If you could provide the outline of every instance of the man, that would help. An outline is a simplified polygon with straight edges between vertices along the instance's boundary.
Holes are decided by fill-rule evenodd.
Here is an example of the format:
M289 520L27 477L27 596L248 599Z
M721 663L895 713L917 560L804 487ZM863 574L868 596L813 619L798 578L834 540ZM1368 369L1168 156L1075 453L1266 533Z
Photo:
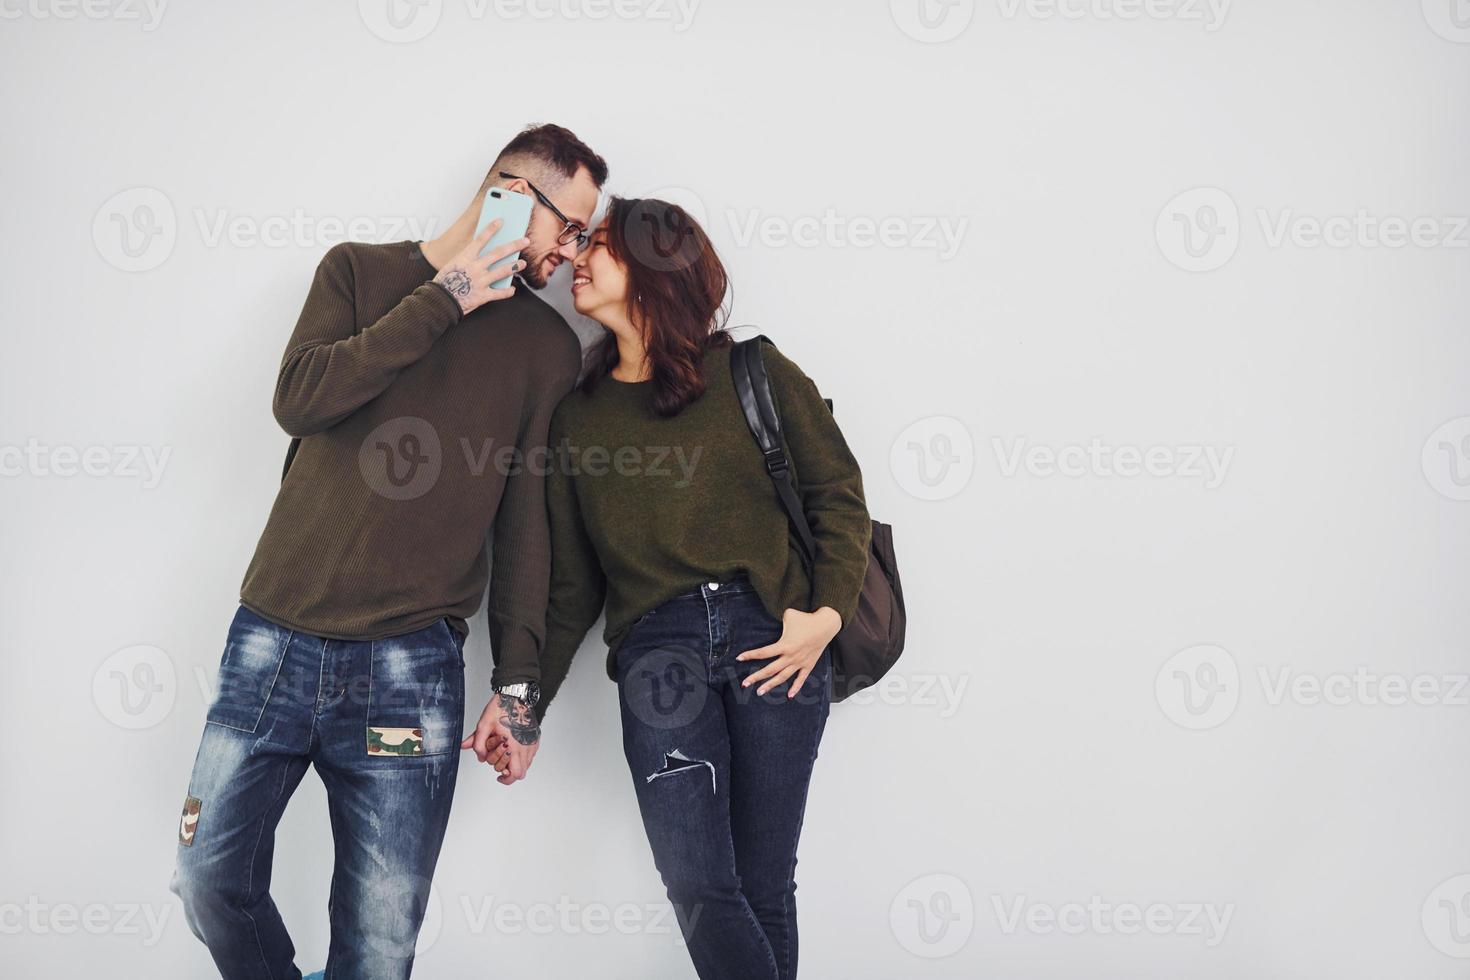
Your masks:
M335 246L323 258L282 363L274 399L274 416L294 440L283 482L243 584L184 806L173 887L183 900L187 920L225 978L300 978L291 941L269 893L274 832L289 797L311 764L326 785L335 848L328 975L358 979L408 977L428 890L449 814L461 746L495 765L506 785L524 777L540 740L534 711L550 569L542 457L551 410L577 379L581 347L563 318L523 286L541 289L557 266L576 257L608 173L605 162L564 127L526 128L501 151L476 197L445 234L427 242ZM465 633L486 589L495 694L463 743ZM526 238L480 256L494 229L474 235L484 196L493 185L536 199ZM520 248L517 283L495 289L512 267L489 268ZM493 531L493 559L487 559L486 534Z

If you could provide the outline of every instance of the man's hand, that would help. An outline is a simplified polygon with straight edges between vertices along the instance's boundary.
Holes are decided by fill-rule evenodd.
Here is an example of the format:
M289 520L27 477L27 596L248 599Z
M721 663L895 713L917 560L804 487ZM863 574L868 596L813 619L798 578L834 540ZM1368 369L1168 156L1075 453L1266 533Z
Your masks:
M501 289L491 288L491 283L521 270L526 265L523 260L501 266L491 271L492 266L529 244L529 239L524 237L501 246L481 257L480 252L502 225L500 218L488 223L485 229L443 267L434 278L453 295L466 315L486 303L507 298L515 294L514 284Z
M524 778L539 747L540 729L533 709L522 700L497 693L482 712L474 732L463 740L460 748L473 750L480 761L494 765L499 774L498 781L506 786Z
M742 681L742 689L764 680L756 694L761 695L796 675L787 693L788 699L796 696L827 646L841 629L841 617L835 609L825 606L812 613L787 608L783 615L783 632L777 643L747 651L737 656L736 660L770 659L771 663L753 672Z

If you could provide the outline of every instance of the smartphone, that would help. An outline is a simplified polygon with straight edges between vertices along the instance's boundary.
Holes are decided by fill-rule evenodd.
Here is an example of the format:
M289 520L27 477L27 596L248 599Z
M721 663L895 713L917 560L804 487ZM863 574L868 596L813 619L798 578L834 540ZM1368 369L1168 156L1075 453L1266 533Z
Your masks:
M534 201L532 197L502 188L491 188L486 194L475 232L477 237L490 222L498 218L502 220L502 225L481 252L481 257L510 242L525 236L531 217ZM495 265L510 267L518 260L521 253L517 251ZM512 276L508 275L490 285L497 289L505 288L512 282Z

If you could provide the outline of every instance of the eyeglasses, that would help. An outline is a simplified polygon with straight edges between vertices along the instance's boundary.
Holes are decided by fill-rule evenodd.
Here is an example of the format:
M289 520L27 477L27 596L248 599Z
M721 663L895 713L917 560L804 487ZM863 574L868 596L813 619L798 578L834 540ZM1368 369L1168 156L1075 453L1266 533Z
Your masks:
M569 218L538 188L529 180L501 170L499 177L509 180L524 180L539 201L564 223L564 227L557 238L557 244L562 245L575 244L577 251L585 249L589 239L589 234L585 227Z

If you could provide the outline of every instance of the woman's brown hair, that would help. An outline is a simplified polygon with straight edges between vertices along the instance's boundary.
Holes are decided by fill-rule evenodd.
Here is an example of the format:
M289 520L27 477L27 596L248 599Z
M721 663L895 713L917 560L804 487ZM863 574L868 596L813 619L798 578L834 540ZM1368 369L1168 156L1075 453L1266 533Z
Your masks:
M730 337L723 329L728 276L706 233L682 207L662 200L612 198L608 206L606 244L611 256L624 267L628 279L627 310L630 319L641 327L650 365L654 410L663 417L676 415L704 394L703 356L709 348L730 344ZM600 346L589 353L590 369L582 387L587 392L620 361L615 339L610 332Z

